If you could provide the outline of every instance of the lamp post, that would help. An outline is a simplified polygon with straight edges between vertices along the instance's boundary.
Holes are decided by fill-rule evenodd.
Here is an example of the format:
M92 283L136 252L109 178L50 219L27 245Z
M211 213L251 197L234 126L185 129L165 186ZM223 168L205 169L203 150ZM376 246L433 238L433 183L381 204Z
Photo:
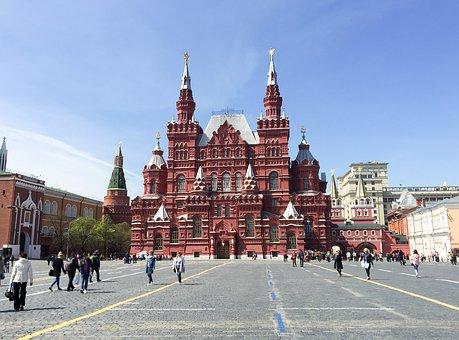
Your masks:
M305 252L307 247L306 246L308 237L310 234L311 228L311 224L312 222L310 218L308 216L305 223L304 234L305 240L304 244L305 250L304 248Z

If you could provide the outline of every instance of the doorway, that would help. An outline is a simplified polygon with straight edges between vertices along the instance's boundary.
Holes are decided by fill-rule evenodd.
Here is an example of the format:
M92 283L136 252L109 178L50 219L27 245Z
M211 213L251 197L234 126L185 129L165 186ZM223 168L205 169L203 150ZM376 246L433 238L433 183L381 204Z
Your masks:
M20 236L20 240L19 244L20 248L20 252L24 252L28 253L29 249L30 242L30 238L29 235L23 232L21 232Z
M217 259L229 259L229 242L227 241L225 242L217 242Z

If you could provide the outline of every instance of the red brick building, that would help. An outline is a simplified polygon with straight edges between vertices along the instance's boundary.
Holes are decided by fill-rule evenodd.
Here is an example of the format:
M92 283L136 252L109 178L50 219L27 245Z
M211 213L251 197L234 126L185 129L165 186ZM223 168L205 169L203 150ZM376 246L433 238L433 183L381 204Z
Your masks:
M337 187L334 175L332 175L330 193L332 205L331 212L331 219L332 223L331 232L331 239L332 245L336 245L340 247L344 253L354 251L358 254L362 252L364 248L368 248L371 252L387 254L400 249L406 253L410 253L406 234L397 234L390 231L387 226L376 223L374 214L375 208L375 203L372 197L367 195L364 183L360 175L358 179L356 193L350 207L350 214L351 218L347 220L344 217L344 210Z
M264 111L257 120L257 129L253 132L243 113L234 111L213 114L204 129L195 118L194 113L196 105L191 88L187 53L181 84L179 98L176 104L177 116L167 124L168 152L167 162L158 140L150 160L144 168L144 194L132 200L132 232L131 253L137 253L154 249L157 254L172 255L180 251L188 256L212 258L239 258L256 254L261 257L276 257L281 253L298 249L316 249L327 250L330 246L330 197L325 195L326 185L325 175L319 177L319 163L312 155L304 134L296 158L292 161L289 156L290 123L288 118L282 110L282 104L273 57L274 50L270 50L270 60L267 86L264 99Z

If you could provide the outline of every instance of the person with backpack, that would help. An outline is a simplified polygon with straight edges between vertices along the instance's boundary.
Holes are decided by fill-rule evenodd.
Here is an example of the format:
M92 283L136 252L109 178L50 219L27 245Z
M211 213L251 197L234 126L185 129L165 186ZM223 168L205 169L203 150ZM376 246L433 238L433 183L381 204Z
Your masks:
M53 268L50 272L50 275L54 277L55 278L49 289L52 293L53 289L51 288L56 284L57 284L57 288L58 290L62 290L60 287L60 278L62 271L65 275L66 273L66 269L65 271L63 259L64 259L64 254L60 251L57 257L52 264Z
M13 265L12 273L10 279L10 286L12 287L14 299L14 308L16 311L20 311L24 310L26 296L26 292L27 282L29 281L31 287L33 284L33 273L31 261L27 259L27 253L21 253L19 258L17 262Z
M68 284L67 291L73 291L75 288L73 284L73 281L75 277L77 269L78 270L79 270L79 266L78 259L75 255L76 254L72 253L70 262L69 263L67 268L67 272L69 281Z
M342 260L342 254L341 250L337 250L335 255L334 262L334 267L337 271L339 275L340 278L342 275L341 270L342 272L343 267Z
M97 249L90 258L92 265L90 277L90 281L92 284L93 280L92 281L94 271L96 272L96 276L97 282L100 282L101 281L100 276L99 269L100 271L100 257L99 252Z
M155 270L156 262L156 258L153 251L150 251L148 257L147 255L146 268L146 273L149 279L148 285L152 285L153 283L153 278L152 278L154 270Z
M179 255L174 258L172 268L175 273L176 273L179 284L181 284L182 280L182 273L186 272L185 271L185 263L184 265L185 260L180 251L178 254Z
M419 268L420 262L421 262L420 257L417 250L415 250L417 249L413 250L413 254L410 258L411 265L413 266L416 276L416 278L420 278L419 272Z

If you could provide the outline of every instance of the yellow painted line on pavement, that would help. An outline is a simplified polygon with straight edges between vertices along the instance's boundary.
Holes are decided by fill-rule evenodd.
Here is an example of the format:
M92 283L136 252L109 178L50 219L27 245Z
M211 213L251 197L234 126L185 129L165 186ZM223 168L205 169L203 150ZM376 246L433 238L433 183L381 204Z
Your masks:
M77 317L43 329L21 337L17 340L22 340L31 339L49 333L56 331L74 324L86 319L102 314L126 304L128 304L134 301L147 297L171 287L178 284L178 282L172 283L154 290L119 302L102 308L88 314ZM187 281L191 279L202 275L218 268L226 265L231 262L225 262L225 263L215 266L183 279L182 282Z
M435 299L431 298L415 293L408 291L395 287L378 282L372 280L368 280L352 275L342 272L343 275L347 276L363 282L375 285L396 291L400 293L426 301L447 308L457 311L459 311L459 306L452 305ZM315 267L321 268L321 269L335 273L336 271L328 268L313 264L307 263L309 265Z

